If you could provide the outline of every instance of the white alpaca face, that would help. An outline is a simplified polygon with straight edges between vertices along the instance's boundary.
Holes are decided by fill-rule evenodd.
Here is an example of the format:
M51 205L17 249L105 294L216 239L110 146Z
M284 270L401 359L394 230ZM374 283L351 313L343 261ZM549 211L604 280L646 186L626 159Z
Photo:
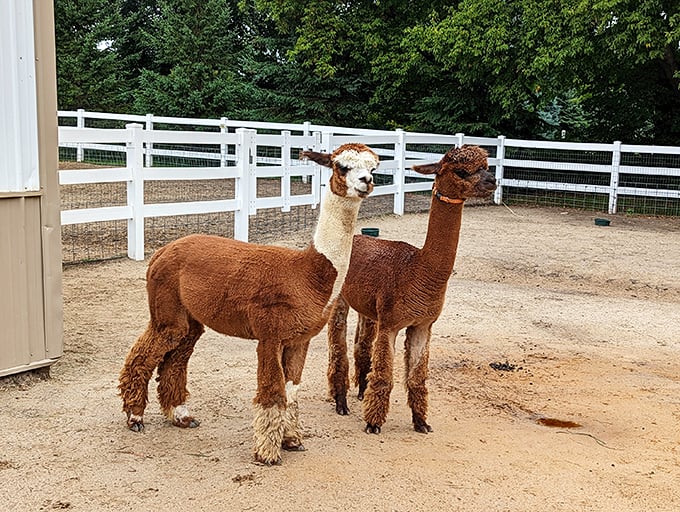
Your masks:
M378 167L378 161L374 154L363 151L357 151L353 149L348 149L340 153L336 156L334 161L345 174L345 179L348 197L365 197L372 191L373 185L372 172Z

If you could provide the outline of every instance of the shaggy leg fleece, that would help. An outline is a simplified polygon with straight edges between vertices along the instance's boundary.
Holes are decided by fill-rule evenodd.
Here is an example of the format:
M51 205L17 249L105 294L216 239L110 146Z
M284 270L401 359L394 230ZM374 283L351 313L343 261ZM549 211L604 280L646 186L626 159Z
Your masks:
M380 433L381 426L385 423L389 408L389 400L393 385L393 372L394 344L397 332L380 332L374 344L371 358L372 364L372 369L368 376L368 386L364 396L363 405L364 419L367 423L366 428L367 433Z
M389 409L389 401L392 385L390 381L382 381L372 380L368 387L363 402L363 411L364 419L367 423L366 430L367 433L380 433L382 425L385 423Z
M148 399L148 384L152 374L157 365L161 360L166 349L161 347L166 347L166 340L150 324L145 331L137 340L127 355L124 365L120 373L118 387L123 403L123 410L127 415L127 424L130 429L138 432L143 430L143 415Z
M285 427L284 422L285 410L276 406L265 408L258 404L255 404L255 414L253 423L254 431L254 448L256 461L269 465L281 463L280 453Z
M299 385L295 385L290 381L286 383L287 406L283 416L284 420L284 433L282 446L285 450L292 451L304 451L305 449L302 443L302 436L299 430L299 408L297 396Z

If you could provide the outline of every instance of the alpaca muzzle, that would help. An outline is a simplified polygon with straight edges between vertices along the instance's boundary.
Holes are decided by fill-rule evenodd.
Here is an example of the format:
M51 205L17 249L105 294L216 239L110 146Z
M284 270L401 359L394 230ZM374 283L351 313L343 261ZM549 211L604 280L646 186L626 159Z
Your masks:
M488 192L492 192L497 189L497 184L496 179L493 175L489 173L482 181L482 185L486 188Z
M354 179L348 177L347 184L349 189L349 187L355 190L357 196L361 198L365 198L373 191L374 187L374 183L372 174L368 171L363 171L357 175Z

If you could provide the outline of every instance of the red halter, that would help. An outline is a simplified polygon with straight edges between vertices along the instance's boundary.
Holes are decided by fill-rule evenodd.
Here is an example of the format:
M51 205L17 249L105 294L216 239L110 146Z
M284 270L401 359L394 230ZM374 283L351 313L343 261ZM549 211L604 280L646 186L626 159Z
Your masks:
M450 204L460 204L464 203L464 199L452 199L448 197L444 196L438 191L436 187L433 187L433 188L432 192L434 197L443 202Z

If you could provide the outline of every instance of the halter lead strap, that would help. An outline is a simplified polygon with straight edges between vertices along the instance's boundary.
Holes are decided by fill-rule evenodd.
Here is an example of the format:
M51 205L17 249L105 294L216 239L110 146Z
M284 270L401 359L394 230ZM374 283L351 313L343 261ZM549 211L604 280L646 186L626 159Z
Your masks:
M444 196L438 191L436 187L433 187L432 193L434 197L443 202L450 204L460 204L464 203L464 199L452 199L448 197Z

